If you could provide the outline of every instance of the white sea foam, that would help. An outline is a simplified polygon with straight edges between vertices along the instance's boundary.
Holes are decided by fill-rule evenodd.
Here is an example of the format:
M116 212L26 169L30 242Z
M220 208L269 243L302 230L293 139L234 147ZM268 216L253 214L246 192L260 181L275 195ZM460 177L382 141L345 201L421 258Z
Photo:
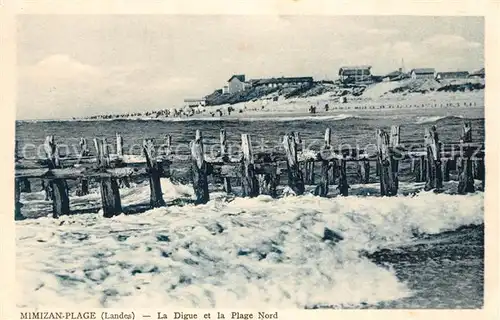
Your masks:
M417 118L415 122L417 124L423 124L436 122L443 119L450 118L464 118L464 117L460 115L455 115L457 116L435 116L417 117Z
M343 120L353 118L359 118L359 116L348 114L324 115L289 115L287 116L274 113L267 114L257 113L251 116L245 115L240 117L238 116L210 117L196 117L196 116L188 118L166 118L156 119L156 120L177 122L192 121L271 121L275 122L296 121L312 120L315 121L322 121L326 120L335 121Z
M108 220L94 213L62 217L58 220L43 218L17 222L17 280L19 284L19 306L41 307L53 305L107 307L261 307L283 307L300 308L317 304L342 306L398 299L411 295L405 284L400 282L392 270L380 267L360 255L360 250L372 252L380 248L410 241L416 233L436 233L483 222L483 193L461 196L429 193L389 198L354 196L330 199L308 195L275 199L265 196L229 199L220 193L211 193L212 200L206 205L195 206L191 204L154 209L137 215L122 215ZM162 187L166 200L193 198L192 188L162 179ZM149 200L149 186L121 190L124 205ZM339 242L324 241L325 227L345 239ZM90 194L83 202L99 198L99 194Z

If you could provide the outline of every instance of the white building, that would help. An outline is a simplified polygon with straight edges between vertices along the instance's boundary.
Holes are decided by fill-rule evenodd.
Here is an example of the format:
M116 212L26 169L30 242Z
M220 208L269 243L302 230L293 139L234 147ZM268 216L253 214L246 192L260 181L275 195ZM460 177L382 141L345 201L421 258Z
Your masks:
M245 82L245 75L234 75L227 81L228 83L228 93L232 94L241 91L245 90L247 88L247 84Z
M433 79L435 76L435 69L433 68L415 68L417 69L412 69L410 73L411 79Z

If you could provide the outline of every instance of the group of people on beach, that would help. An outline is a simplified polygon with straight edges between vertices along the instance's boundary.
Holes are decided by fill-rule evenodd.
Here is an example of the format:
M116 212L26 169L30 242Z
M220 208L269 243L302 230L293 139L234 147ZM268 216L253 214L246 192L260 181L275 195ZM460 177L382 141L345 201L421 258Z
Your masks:
M229 106L226 108L207 108L203 106L199 106L197 107L190 107L180 108L166 109L154 111L140 112L132 113L118 114L96 115L85 118L85 119L96 120L121 119L141 118L181 118L192 117L196 115L200 115L204 114L209 115L212 117L221 117L225 115L231 115L231 113L235 111L235 107ZM239 112L243 114L244 109L240 109Z
M313 105L312 104L309 108L309 113L314 114L316 113L316 109L317 107ZM326 104L324 106L324 111L327 112L329 111L329 106L330 105Z

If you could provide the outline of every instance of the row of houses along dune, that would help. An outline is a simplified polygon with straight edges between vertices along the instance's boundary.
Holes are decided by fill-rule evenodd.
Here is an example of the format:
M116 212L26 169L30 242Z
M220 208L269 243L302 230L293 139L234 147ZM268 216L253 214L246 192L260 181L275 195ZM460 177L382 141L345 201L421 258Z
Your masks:
M470 73L467 71L448 71L436 72L435 68L416 68L412 69L408 72L404 72L402 68L381 76L373 75L371 71L372 66L368 65L361 65L357 66L344 66L339 69L337 83L343 85L367 85L378 82L400 81L406 79L434 79L438 81L447 80L453 80L473 78L485 78L485 68ZM252 88L262 87L277 88L295 86L308 86L313 84L315 80L311 76L267 78L246 80L246 74L234 74L227 80L227 84L219 91L223 94L232 94ZM185 103L189 106L200 105L205 105L205 99L185 99Z
M380 81L399 81L407 78L416 79L434 79L438 80L451 79L484 78L485 74L484 68L471 73L467 71L454 71L438 72L433 68L419 68L411 69L409 73L403 72L402 68L382 76L376 76L372 74L371 69L372 67L368 65L362 65L360 66L345 66L340 68L338 74L338 82L346 84L368 84ZM250 87L264 86L275 87L305 85L313 83L313 77L287 77L263 79L253 79L246 82L244 74L230 76L227 85L222 88L222 93L232 94L246 89Z

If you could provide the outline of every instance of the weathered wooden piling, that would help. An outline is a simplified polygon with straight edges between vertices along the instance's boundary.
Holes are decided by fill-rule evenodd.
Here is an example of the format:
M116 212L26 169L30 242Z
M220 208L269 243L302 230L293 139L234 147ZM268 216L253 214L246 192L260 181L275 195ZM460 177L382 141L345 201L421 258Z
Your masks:
M122 158L123 156L123 137L118 133L116 133L116 153L118 158Z
M227 138L225 129L221 129L220 132L220 141L221 153L221 157L224 163L228 163L229 159L227 152ZM232 192L231 186L230 179L229 177L224 177L223 179L223 183L224 191L228 194Z
M244 197L256 197L259 193L259 189L258 180L255 172L251 141L249 134L241 134L242 144L241 143L242 150L242 176L241 180L242 188L242 192Z
M28 193L32 192L30 180L26 178L22 178L24 179L20 179L19 184L20 182L20 192L24 193Z
M15 206L14 217L15 221L22 220L24 219L24 217L21 212L22 204L20 201L21 192L20 188L20 184L18 179L14 179L15 202Z
M208 180L207 176L208 170L208 166L205 160L203 144L201 130L196 130L195 140L191 141L191 154L192 162L191 169L193 185L196 197L195 204L206 204L209 200Z
M436 126L432 126L431 128L425 128L424 142L426 147L427 156L426 157L427 163L427 167L426 184L424 188L426 191L434 189L440 191L443 186L442 181L441 158L441 153L440 155L441 148L437 132Z
M267 172L264 174L259 175L258 182L259 189L259 193L263 195L269 195L272 197L277 197L277 187L279 183L279 179L277 163L274 162L269 165Z
M445 158L443 160L442 158L442 163L443 177L443 181L445 182L450 181L450 163L449 159Z
M417 174L418 172L418 178L417 182L424 182L426 181L427 173L427 161L426 156L420 156L418 162L418 169Z
M76 192L77 197L78 196L83 196L88 194L89 190L88 179L84 177L78 179L78 188ZM80 147L80 153L79 155L80 159L89 155L90 153L88 148L87 141L85 138L81 138L79 143Z
M302 173L299 168L298 163L296 143L293 134L286 134L284 137L283 143L286 155L288 174L288 183L289 187L293 190L296 195L301 195L305 192L305 187Z
M123 160L123 137L118 133L116 133L116 155L118 160ZM121 187L125 187L129 189L130 185L129 177L123 177L119 179L118 178L119 186Z
M369 161L364 160L362 161L358 161L357 163L358 169L357 173L361 184L367 184L371 181L369 180L370 170L370 165Z
M338 166L339 172L339 180L337 188L339 190L339 194L343 196L348 196L348 192L349 186L347 180L346 161L342 159L339 162L339 168Z
M471 152L470 148L461 148L460 152L462 156L459 160L458 172L459 180L458 188L457 193L462 194L471 193L475 191L473 172L473 163L470 158ZM471 122L464 122L462 130L461 143L468 143L472 142Z
M484 159L477 159L475 160L474 161L474 178L482 181L482 190L484 190L485 184L485 166Z
M419 182L420 176L419 169L418 171L418 166L419 164L418 159L415 158L411 158L410 167L410 171L414 177L415 178L415 182Z
M224 130L220 131L221 157L209 162L205 160L201 131L197 131L195 139L191 144L191 159L193 186L196 196L196 203L205 203L209 201L208 176L211 175L224 181L233 178L232 184L241 182L244 196L253 197L263 193L277 197L277 187L280 181L280 164L287 163L288 185L296 195L304 194L305 182L314 183L314 162L320 162L322 173L315 190L316 195L327 196L329 187L332 183L332 167L339 172L338 188L340 194L346 196L348 192L347 175L347 161L356 162L357 167L353 166L357 172L361 183L368 183L369 179L371 158L365 157L366 150L357 150L356 154L347 152L347 148L334 151L331 147L331 129L325 131L324 147L321 153L311 159L304 157L298 160L298 150L304 150L303 142L298 133L286 134L283 141L285 153L258 153L254 160L250 138L247 134L242 135L242 158L241 163L232 162L227 155L226 134ZM126 167L128 157L123 155L123 141L117 133L116 148L118 159L111 159L105 139L94 139L97 157L90 157L85 139L82 139L80 157L66 157L60 162L58 149L53 136L47 137L44 147L48 161L48 168L43 160L19 159L16 163L15 196L15 219L23 219L20 203L23 179L41 179L49 188L53 205L54 217L69 213L68 188L65 179L79 179L80 184L87 183L85 192L77 190L77 194L88 193L88 179L96 179L100 185L104 216L109 217L122 212L118 183L118 179L149 176L151 195L150 199L152 207L165 206L161 189L160 177L165 159L171 159L171 139L168 135L165 141L166 150L164 154L155 149L152 138L143 142L144 161L137 162L134 158L134 166ZM453 167L459 168L459 193L474 192L474 177L484 180L484 161L481 168L484 155L483 143L471 143L470 121L464 125L461 146L463 152L460 156L457 166L455 162L457 143L441 145L435 127L425 129L424 144L419 144L415 150L411 150L400 144L400 129L396 126L391 127L391 133L377 130L377 164L382 195L389 196L397 194L399 161L411 159L416 181L426 180L426 190L442 188L442 180L448 180ZM230 191L231 185L228 183L223 186L226 191ZM179 158L175 160L182 164L184 160ZM97 168L92 165L97 161Z
M307 170L307 177L306 179L308 184L310 185L314 185L315 183L315 161L311 160L309 160L306 162Z
M50 186L52 198L53 208L53 217L57 218L62 215L70 214L68 190L67 182L63 179L53 179L48 182L49 187ZM44 144L44 148L49 164L49 169L53 169L60 168L59 151L55 142L54 136L47 136Z
M103 217L109 218L120 214L122 211L121 201L120 196L118 183L116 178L108 177L100 177L100 189L103 213ZM110 161L107 143L105 138L99 139L95 138L94 142L97 158L97 167L103 171L110 166Z
M164 157L162 163L162 167L163 169L161 173L161 177L170 178L171 176L171 161L170 156L172 153L172 136L170 135L166 135L164 140L163 149L163 155Z
M323 149L319 156L322 158L319 184L315 187L315 195L323 197L327 196L329 189L329 185L330 179L329 180L330 169L330 162L324 158L328 158L329 154L331 151L331 128L326 128L325 132Z
M18 182L19 192L24 193L30 193L31 191L31 184L28 178L21 178L17 180L16 181L17 184ZM19 156L18 149L18 140L15 140L15 146L14 150L15 154L15 161L17 161L23 157Z
M157 161L157 153L154 147L153 139L147 139L143 141L143 152L145 156L146 160L146 164L148 168L150 188L150 203L152 207L161 207L166 205L164 200L162 191L160 178L163 170L162 163Z
M377 162L379 163L380 173L379 180L380 178L380 191L382 196L393 196L397 194L397 186L395 180L394 180L391 150L390 149L390 139L389 135L385 131L378 129L377 132L377 139L378 157Z
M340 161L336 159L334 159L329 162L329 183L330 185L334 185L336 182L336 180L339 175L339 163Z
M400 144L400 126L394 125L391 128L390 139L389 143L390 147L390 154L391 172L395 186L396 194L399 186L399 161L401 154L397 150L397 148Z

